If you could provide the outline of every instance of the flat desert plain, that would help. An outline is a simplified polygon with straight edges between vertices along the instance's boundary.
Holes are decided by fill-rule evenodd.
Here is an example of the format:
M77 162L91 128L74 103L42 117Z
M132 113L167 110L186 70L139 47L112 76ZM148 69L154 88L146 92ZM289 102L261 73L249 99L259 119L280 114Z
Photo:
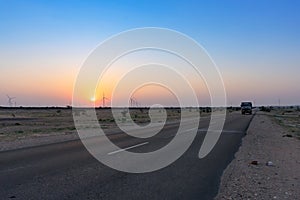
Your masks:
M50 108L0 108L0 150L6 150L25 147L57 142L76 139L78 138L77 132L74 123L73 115L83 115L86 109L77 109L52 107ZM113 108L121 113L117 117L113 116L111 109L107 108L98 108L96 111L97 119L103 130L110 130L116 128L118 122L125 125L128 124L131 120L142 126L146 125L151 122L162 122L166 119L167 122L175 122L180 120L180 108L170 108L165 110L160 108L154 109L150 112L148 108L133 108L128 110L124 108ZM201 116L209 115L209 111L205 109L191 108L186 108L187 112L192 115L199 111Z

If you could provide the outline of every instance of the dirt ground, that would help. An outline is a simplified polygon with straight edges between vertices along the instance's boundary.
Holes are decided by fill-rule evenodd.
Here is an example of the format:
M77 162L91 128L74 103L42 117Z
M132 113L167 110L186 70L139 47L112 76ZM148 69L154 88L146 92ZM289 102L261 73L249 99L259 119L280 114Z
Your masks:
M219 193L216 199L300 199L300 142L299 138L300 132L300 115L299 111L293 110L277 110L269 112L257 112L248 130L247 134L243 139L242 144L234 159L227 168L222 177ZM74 124L71 109L53 109L0 109L0 151L52 143L77 139L78 137ZM109 110L100 110L96 110L99 122L104 129L111 129L115 127L115 120L125 123L130 116L136 123L147 124L150 120L147 110L136 109L118 119L113 118ZM167 110L168 121L174 121L179 120L180 112L176 109ZM192 110L189 112L197 112L200 110ZM201 113L201 117L209 114ZM265 164L269 162L269 166Z
M259 200L280 199L290 199L295 200L300 198L300 141L298 137L299 132L296 128L299 122L299 115L294 112L288 112L290 116L281 111L273 111L269 113L263 112L257 112L248 130L247 134L243 139L242 144L239 150L235 155L235 159L232 161L224 172L221 180L221 184L219 189L219 193L215 199L217 200L224 199L255 199Z
M74 125L72 109L60 108L17 108L13 109L5 108L0 108L0 151L10 150L20 148L53 143L77 139L78 137L76 129ZM96 109L97 118L102 129L107 130L115 129L117 127L116 122L124 124L128 123L130 118L136 123L142 125L147 125L150 121L148 109L144 108L139 108L131 109L130 112L124 112L125 109L118 108L123 112L119 117L113 117L112 113L110 109ZM167 122L174 122L180 120L180 109L174 108L165 110L157 109L152 112L152 115L162 116L162 114L166 114L167 118ZM196 112L200 112L202 117L210 114L202 110L201 111L197 108L187 108L188 112L192 114ZM84 110L74 111L74 115L84 112ZM160 116L155 119L160 120Z
M0 151L8 150L51 143L75 139L77 138L77 136L72 117L72 109L0 109Z

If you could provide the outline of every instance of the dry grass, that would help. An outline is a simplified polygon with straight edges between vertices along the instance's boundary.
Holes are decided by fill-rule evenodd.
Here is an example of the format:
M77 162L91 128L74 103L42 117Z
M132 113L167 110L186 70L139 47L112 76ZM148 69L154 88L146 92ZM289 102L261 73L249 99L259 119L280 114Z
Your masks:
M71 110L63 109L64 110L56 109L8 109L0 109L0 140L13 140L19 138L24 138L30 136L36 137L41 135L45 136L53 134L55 135L60 134L68 134L73 133L75 129L72 117Z
M300 139L300 113L299 109L295 108L279 108L272 110L269 114L273 119L274 121L286 129L291 135Z
M73 119L72 110L68 109L51 108L47 109L0 109L0 141L9 141L17 139L21 139L31 137L37 137L55 135L62 135L75 134L76 132ZM97 109L96 111L99 123L103 129L117 128L116 122L121 123L127 123L132 120L136 123L141 125L150 123L149 110L144 108L142 109L136 108L138 109L130 109L130 112L125 113L119 117L115 118L113 116L110 109ZM170 122L180 120L180 109L173 108L175 109L159 110L158 108L153 114L159 116L163 114L167 116L167 121ZM192 114L199 111L199 109L192 108L187 111ZM209 114L207 113L201 113L201 117ZM161 120L158 116L157 122L161 122ZM124 112L124 109L120 110Z

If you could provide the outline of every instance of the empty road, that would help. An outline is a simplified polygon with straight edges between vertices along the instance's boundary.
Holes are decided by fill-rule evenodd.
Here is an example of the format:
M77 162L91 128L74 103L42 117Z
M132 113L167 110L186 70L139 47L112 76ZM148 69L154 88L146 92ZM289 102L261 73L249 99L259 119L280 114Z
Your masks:
M223 171L233 158L234 154L238 149L242 138L245 134L253 115L242 115L238 113L227 115L224 130L217 144L209 155L202 159L198 159L198 153L206 133L209 122L209 118L204 118L200 120L198 133L194 141L188 150L177 161L166 167L160 170L148 173L140 174L134 174L122 172L112 169L102 164L91 156L79 140L35 147L3 152L0 152L0 199L145 199L211 199L217 194L219 182ZM145 139L140 139L128 137L121 133L110 134L110 138L119 146L133 152L148 152L161 148L169 142L177 131L178 124L170 124L159 134L153 138ZM109 156L114 156L120 152L116 151L114 152L108 152Z

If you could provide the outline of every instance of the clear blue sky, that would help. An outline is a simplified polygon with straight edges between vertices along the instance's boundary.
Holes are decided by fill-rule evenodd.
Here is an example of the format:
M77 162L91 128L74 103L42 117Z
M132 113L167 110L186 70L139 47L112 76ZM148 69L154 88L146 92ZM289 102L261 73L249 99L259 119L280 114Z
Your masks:
M276 105L280 98L282 104L300 104L300 37L300 1L265 0L193 1L31 1L20 1L0 0L0 105L7 105L7 99L5 95L17 96L17 102L21 105L66 105L70 100L70 94L62 97L61 93L72 88L73 80L80 66L89 53L102 41L110 36L129 29L140 27L162 27L176 30L188 35L204 46L221 70L227 89L229 102L236 105L242 100L248 99L253 100L258 104L271 104ZM61 90L57 89L56 83L65 83ZM54 95L57 90L59 95Z

